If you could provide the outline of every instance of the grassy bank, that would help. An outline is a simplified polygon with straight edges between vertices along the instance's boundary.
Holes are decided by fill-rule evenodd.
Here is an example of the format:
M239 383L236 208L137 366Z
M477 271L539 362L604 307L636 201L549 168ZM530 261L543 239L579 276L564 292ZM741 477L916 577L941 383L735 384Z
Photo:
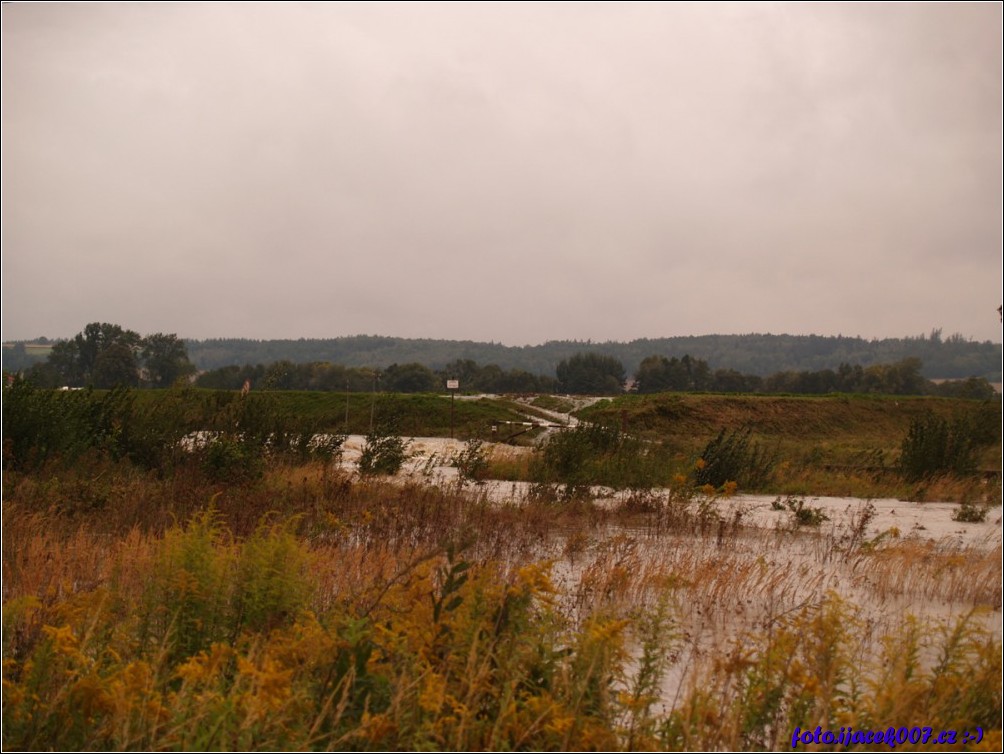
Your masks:
M986 416L985 421L1000 426L1001 403L925 397L877 396L836 396L808 397L744 396L664 393L650 396L627 396L601 401L576 413L581 419L610 425L623 424L626 430L651 439L671 439L684 445L688 439L701 444L723 428L732 429L750 425L763 438L805 443L825 442L852 448L896 450L912 420L927 413L948 417L962 413Z
M451 429L451 401L449 396L437 394L341 393L314 391L262 391L249 393L246 400L267 405L269 410L282 415L292 416L322 432L353 434L366 434L371 428L371 416L375 424L391 422L396 424L401 435L449 437ZM482 398L474 400L455 400L452 407L454 433L459 437L489 437L492 421L518 421L524 419L515 404L502 398ZM154 405L170 391L147 390L135 392L138 406ZM193 406L216 395L218 391L197 389L183 391Z
M775 457L775 473L760 486L759 491L787 494L819 494L954 500L994 498L1001 469L1001 403L924 397L857 396L795 397L662 394L650 396L626 396L595 404L577 413L582 420L620 428L628 434L659 444L674 467L670 475L687 474L708 444L720 431L733 432L749 427L752 440ZM964 416L981 439L977 451L976 470L997 475L987 484L981 475L966 479L939 477L908 484L897 474L902 444L913 422L929 415L949 420Z

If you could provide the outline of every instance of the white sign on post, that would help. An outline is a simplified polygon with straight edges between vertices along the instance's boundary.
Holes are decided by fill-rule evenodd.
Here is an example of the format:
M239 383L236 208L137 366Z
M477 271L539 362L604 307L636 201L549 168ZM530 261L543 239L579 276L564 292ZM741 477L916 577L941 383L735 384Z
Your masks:
M448 390L454 390L459 389L459 380L447 380L446 386Z

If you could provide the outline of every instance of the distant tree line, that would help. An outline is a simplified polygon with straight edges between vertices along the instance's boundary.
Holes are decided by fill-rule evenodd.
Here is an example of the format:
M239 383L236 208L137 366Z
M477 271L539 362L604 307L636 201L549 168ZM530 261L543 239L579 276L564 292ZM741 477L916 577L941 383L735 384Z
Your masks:
M900 395L937 395L952 397L988 399L995 396L994 388L985 378L977 377L937 384L922 377L922 364L919 359L909 358L893 363L867 366L842 364L835 370L827 369L815 371L779 371L765 378L728 369L712 370L707 362L685 355L681 359L650 356L643 360L635 376L634 391L640 393L654 393L671 391L788 394L870 393Z
M958 334L943 337L939 328L915 337L866 340L858 337L754 334L694 336L637 340L629 342L554 341L534 346L506 346L499 343L400 338L364 335L326 339L270 340L234 339L185 340L190 360L200 371L245 364L269 364L286 360L295 364L330 363L344 366L386 369L394 364L422 364L439 373L458 361L497 365L504 373L514 369L534 375L555 375L558 364L580 353L593 353L619 360L631 375L638 371L642 361L653 354L680 359L685 355L740 374L767 377L779 372L837 370L841 364L868 366L894 363L913 357L922 361L924 378L963 378L976 375L997 383L1001 378L1002 344L969 340ZM3 368L8 371L23 371L39 361L25 352L23 342L4 344Z
M447 379L459 380L461 391L484 393L554 393L615 395L629 389L640 394L673 391L816 394L843 393L927 394L979 398L994 396L993 388L983 376L936 384L925 378L922 360L910 356L894 362L865 365L842 362L835 368L812 370L783 369L764 376L731 368L712 369L707 360L685 352L681 357L652 354L642 357L630 383L623 362L614 356L584 349L559 360L553 368L555 376L492 363L482 365L470 358L455 359L439 367L416 361L378 365L353 366L326 361L297 362L286 358L258 365L227 365L202 372L193 380L198 387L235 390L248 383L256 389L293 390L420 392L443 392ZM50 387L167 387L196 373L184 342L173 334L157 333L143 337L114 323L90 323L72 339L55 342L47 359L23 371L35 385ZM941 342L938 331L924 342Z
M632 382L627 384L624 366L614 358L586 352L561 361L557 368L557 379L516 370L505 371L493 364L482 366L471 360L459 360L438 371L417 363L394 364L385 369L349 367L323 362L304 364L282 361L267 365L230 366L202 373L194 383L203 388L239 390L247 379L255 389L297 390L419 392L444 392L447 379L457 379L464 393L555 393L589 395L617 395L628 390L642 394L665 392L706 392L790 394L862 393L905 395L927 395L987 399L996 395L992 386L982 377L936 384L921 376L921 362L915 359L866 367L843 364L836 370L778 372L765 378L728 369L713 370L705 361L685 355L681 359L651 356L644 359Z
M515 369L535 375L555 375L558 364L582 352L612 357L624 364L629 375L637 372L643 360L653 354L679 359L686 355L739 373L767 377L779 372L837 370L842 363L867 366L894 363L913 357L923 362L923 376L930 378L962 378L979 375L993 382L1001 380L1001 343L971 341L958 334L945 337L936 329L914 337L867 340L859 337L754 334L695 336L637 340L629 342L554 341L534 346L506 346L499 343L382 337L367 335L326 339L272 340L220 339L185 341L193 363L203 370L233 365L290 361L294 363L328 362L345 366L386 368L393 364L420 363L437 372L458 361L497 365L504 371Z

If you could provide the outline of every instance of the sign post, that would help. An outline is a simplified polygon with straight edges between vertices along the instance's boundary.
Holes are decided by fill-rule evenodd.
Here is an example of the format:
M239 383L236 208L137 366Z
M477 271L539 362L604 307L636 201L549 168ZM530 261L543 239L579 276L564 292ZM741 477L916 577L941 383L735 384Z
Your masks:
M459 380L453 379L448 379L446 382L446 386L451 395L451 410L450 414L451 420L451 439L454 439L454 404L456 391L459 389Z

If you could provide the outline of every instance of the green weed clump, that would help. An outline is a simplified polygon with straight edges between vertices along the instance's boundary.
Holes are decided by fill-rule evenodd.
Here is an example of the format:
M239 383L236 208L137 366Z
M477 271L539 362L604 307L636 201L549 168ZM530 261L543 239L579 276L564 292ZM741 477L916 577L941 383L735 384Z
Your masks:
M900 469L903 477L909 481L915 482L946 473L965 477L974 473L976 466L976 446L970 421L961 415L950 422L943 418L929 413L913 420L901 446Z
M460 479L465 482L469 481L478 482L487 478L490 463L487 449L483 441L478 438L473 438L467 441L463 450L454 458L453 465L457 468Z
M723 428L716 437L709 441L700 455L694 469L694 480L697 486L709 485L714 488L720 488L730 481L738 483L743 489L756 489L764 486L772 477L776 459L774 454L752 439L752 428L746 427L730 431Z
M772 510L789 510L793 515L793 521L796 526L820 526L824 521L828 521L829 517L825 514L821 508L806 505L804 498L790 495L783 500L778 496L771 504Z
M201 415L200 426L208 428L202 433L206 440L193 443L193 456L200 460L203 471L213 480L230 484L236 484L260 479L269 463L276 461L302 463L312 460L330 461L340 456L345 435L319 433L320 422L313 418L302 418L283 413L272 395L245 396L235 393L218 392L207 397Z
M968 523L981 523L986 520L987 510L987 506L969 501L963 501L952 515L952 519L956 521Z
M665 485L669 480L669 460L660 446L627 435L614 428L596 424L582 424L573 429L557 432L547 442L531 473L534 481L546 484L564 484L568 494L596 485L602 485L617 489L642 489Z
M401 469L408 456L408 441L396 434L393 424L383 424L378 426L367 435L365 444L359 460L359 470L362 475L394 475Z

